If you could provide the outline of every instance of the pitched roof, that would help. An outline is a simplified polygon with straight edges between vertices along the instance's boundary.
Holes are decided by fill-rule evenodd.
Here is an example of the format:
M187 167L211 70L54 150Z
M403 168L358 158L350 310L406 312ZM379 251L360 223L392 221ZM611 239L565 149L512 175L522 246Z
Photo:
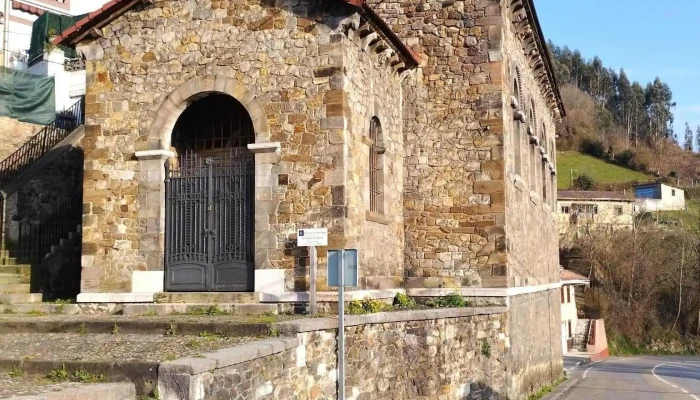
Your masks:
M100 29L139 3L150 4L154 0L112 0L99 9L89 14L74 25L64 31L54 40L54 44L58 45L63 44L75 44L84 38L93 28ZM415 53L403 43L384 20L380 17L366 4L365 0L339 0L357 8L359 12L363 15L370 21L401 55L408 68L416 67L419 63L419 59Z
M561 270L560 271L560 279L562 283L571 282L573 281L582 283L589 282L591 281L586 277L575 272L570 270L563 269Z
M558 200L595 200L618 201L626 201L630 202L635 201L633 197L624 193L611 191L558 191Z
M139 3L152 3L153 0L112 0L107 3L97 10L92 12L61 33L54 41L54 45L69 44L76 44L81 40L94 28L98 29L106 25L127 11L132 7Z
M19 2L20 1L12 1L12 8L18 10L38 16L42 16L45 11L45 10L38 7Z

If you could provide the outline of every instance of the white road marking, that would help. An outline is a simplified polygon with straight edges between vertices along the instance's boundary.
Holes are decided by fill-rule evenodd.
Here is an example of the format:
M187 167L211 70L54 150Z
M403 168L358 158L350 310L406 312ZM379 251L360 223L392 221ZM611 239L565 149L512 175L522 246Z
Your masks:
M583 379L585 379L588 373L593 367L592 365L590 368L589 366L588 370L587 368L583 375Z
M652 375L664 383L673 387L674 388L678 388L677 386L669 382L658 376L655 372L656 369L664 365L671 364L679 364L677 363L670 362L666 362L656 365L652 370ZM700 400L697 396L691 394L686 390L682 388L679 389L684 393L687 394L692 398L695 400Z

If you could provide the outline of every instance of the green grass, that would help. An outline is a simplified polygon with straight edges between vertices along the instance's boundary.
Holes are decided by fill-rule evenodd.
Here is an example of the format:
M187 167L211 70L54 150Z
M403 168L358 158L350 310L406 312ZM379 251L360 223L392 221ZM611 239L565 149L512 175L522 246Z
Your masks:
M642 182L653 181L655 178L651 175L625 168L579 152L563 152L557 154L557 171L558 189L561 190L569 189L571 181L571 169L575 170L574 177L584 174L591 176L596 183L620 183L637 181Z

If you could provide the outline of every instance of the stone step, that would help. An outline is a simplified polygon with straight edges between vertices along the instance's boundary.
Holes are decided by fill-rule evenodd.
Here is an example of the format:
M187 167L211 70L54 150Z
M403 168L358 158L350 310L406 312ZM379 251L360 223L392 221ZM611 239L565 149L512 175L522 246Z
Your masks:
M140 304L136 303L134 304L124 304L122 313L125 315L137 315L154 314L158 315L181 314L195 313L199 311L204 312L211 310L215 313L221 311L233 315L274 315L279 314L279 306L275 304L249 303L225 303L221 304L203 303L174 303Z
M99 400L133 400L137 398L136 395L135 385L132 383L107 383L105 384L99 384L87 385L34 395L13 397L6 398L6 400Z
M0 274L17 274L30 276L31 272L31 265L0 265Z
M30 294L30 284L0 284L0 294Z
M30 275L24 275L9 273L4 273L0 272L0 284L16 284L20 283L22 284L26 284L30 283Z
M0 250L0 258L6 258L10 257L9 252L8 250Z
M17 261L16 258L8 257L3 257L1 258L0 259L0 265L17 265Z
M0 304L16 304L37 303L41 303L44 296L40 293L26 293L24 294L0 294Z
M252 292L167 292L165 293L157 293L155 296L155 303L180 303L201 304L208 303L209 305L216 304L239 304L258 303L257 294Z

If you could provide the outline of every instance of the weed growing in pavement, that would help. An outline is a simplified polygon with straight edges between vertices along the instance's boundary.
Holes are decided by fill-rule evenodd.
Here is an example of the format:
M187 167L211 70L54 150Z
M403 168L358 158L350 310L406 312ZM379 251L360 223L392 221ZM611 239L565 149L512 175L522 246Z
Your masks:
M268 324L273 323L278 321L278 315L274 314L267 314L267 313L262 315L256 316L252 316L248 317L248 321L253 324Z
M35 316L44 316L45 314L43 311L35 309L28 311L27 313L28 315Z
M172 361L176 359L177 359L177 355L176 355L172 353L169 353L165 355L165 360L168 361Z
M72 304L73 302L73 300L69 299L57 299L48 303L59 304Z
M354 300L350 302L348 308L347 313L351 315L355 315L370 314L379 312L387 310L389 307L387 304L379 300L367 298L363 300Z
M12 377L17 378L15 377L20 377L24 376L25 372L20 366L14 365L16 366L13 366L11 371L9 372L9 376Z
M186 313L187 315L204 316L213 316L230 315L230 313L218 307L218 305L212 305L206 308L199 308L191 310Z
M63 365L62 368L50 371L47 377L50 381L57 383L66 381L69 377L69 372L65 369L65 365Z
M83 323L82 321L78 329L78 333L81 334L86 334L87 332L84 321Z
M229 336L228 332L224 332L218 331L214 333L213 333L206 331L202 331L204 332L200 332L199 337L204 339L207 341L212 341L217 339L221 339L228 338Z
M539 400L541 399L548 394L555 388L562 383L566 381L566 377L562 376L560 378L551 385L548 385L542 388L537 392L530 395L527 399L530 400Z
M97 375L93 374L81 369L74 371L71 377L71 381L89 384L90 383L102 383L107 381L106 377L102 374Z
M281 336L281 334L278 328L273 326L273 327L270 328L270 333L268 334L272 337L277 337Z
M203 343L198 339L192 339L185 344L185 346L191 349L197 349L201 347Z
M115 335L119 333L119 328L116 322L114 322L113 325L111 332L114 336Z
M152 392L147 395L143 395L138 397L138 400L161 400L158 389L154 389Z
M63 314L64 312L64 304L58 304L55 309L54 312L56 314Z
M154 310L150 310L140 315L150 317L158 315L156 311Z

